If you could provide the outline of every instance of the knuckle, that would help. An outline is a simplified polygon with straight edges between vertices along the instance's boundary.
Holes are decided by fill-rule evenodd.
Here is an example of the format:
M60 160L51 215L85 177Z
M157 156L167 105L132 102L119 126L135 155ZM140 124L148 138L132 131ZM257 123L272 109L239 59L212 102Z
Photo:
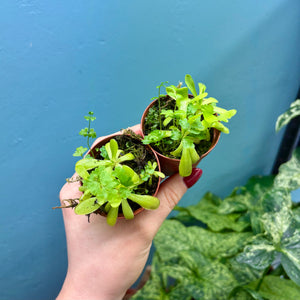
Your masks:
M176 206L180 199L177 190L171 187L165 187L165 188L162 192L162 199L165 199L166 204L171 211L175 206Z

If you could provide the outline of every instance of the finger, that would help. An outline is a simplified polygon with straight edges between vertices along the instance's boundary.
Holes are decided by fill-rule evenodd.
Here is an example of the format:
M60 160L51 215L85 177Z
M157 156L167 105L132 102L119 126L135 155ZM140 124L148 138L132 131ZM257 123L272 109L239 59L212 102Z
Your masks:
M80 184L81 185L79 181L74 181L76 182L69 182L65 183L60 192L59 197L62 204L65 199L76 199L80 198L82 194L83 193L79 191ZM70 180L71 180L74 178L76 178L77 174L75 173Z
M137 134L140 135L142 135L141 125L139 124L135 125L130 127L129 128Z

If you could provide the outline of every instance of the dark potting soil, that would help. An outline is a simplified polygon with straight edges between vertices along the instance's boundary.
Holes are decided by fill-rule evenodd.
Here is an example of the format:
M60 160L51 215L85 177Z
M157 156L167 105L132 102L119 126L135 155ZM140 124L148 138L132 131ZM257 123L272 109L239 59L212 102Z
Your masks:
M123 162L122 164L126 165L133 169L138 174L144 169L148 161L155 162L157 161L152 151L143 145L141 141L137 138L133 136L123 135L112 137L117 141L119 149L124 151L123 155L131 153L136 157L132 160ZM153 176L151 185L147 182L140 185L138 187L134 192L137 194L146 195L153 195L156 190L158 182L158 178ZM127 199L133 211L137 210L141 206L129 199ZM93 151L96 159L102 160L103 158L100 153L100 151ZM104 206L98 209L95 213L99 213L104 210ZM119 213L122 213L122 209L120 205L119 209Z
M149 110L145 118L144 129L145 136L151 132L151 131L160 129L159 112L159 103L157 100ZM178 158L169 153L173 151L180 145L180 141L175 141L170 138L164 138L163 140L154 144L151 144L151 147L161 154L168 157L173 158ZM195 144L195 148L197 152L200 156L207 152L212 144L213 134L213 127L210 130L210 141L201 140L199 144ZM175 100L167 95L160 98L160 109L171 110L175 110ZM161 115L161 122L163 130L170 130L170 127L173 125L171 121L167 126L162 125L165 119L165 115Z

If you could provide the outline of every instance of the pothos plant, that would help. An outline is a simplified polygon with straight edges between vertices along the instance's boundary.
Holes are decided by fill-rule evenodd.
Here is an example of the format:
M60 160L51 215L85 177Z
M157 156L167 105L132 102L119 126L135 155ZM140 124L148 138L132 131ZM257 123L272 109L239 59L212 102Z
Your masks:
M134 219L134 213L131 203L146 209L156 209L159 205L159 201L156 197L142 193L148 193L148 187L153 184L153 178L163 178L164 174L157 170L157 165L156 161L149 161L143 162L143 168L139 165L138 173L134 169L135 163L128 163L137 160L138 151L135 151L134 145L130 144L126 149L120 149L116 138L112 138L100 148L96 146L92 150L90 145L91 139L96 138L96 132L91 126L91 122L96 120L92 111L85 118L88 122L88 127L81 130L79 134L87 138L87 147L78 147L73 155L83 157L75 164L75 170L78 176L77 180L81 182L79 189L84 194L78 199L64 199L69 203L68 207L75 207L75 213L81 215L89 215L92 213L99 213L107 216L107 223L112 226L116 223L118 215L122 213L126 219ZM141 147L146 148L139 141ZM87 156L83 155L88 150Z
M158 96L156 104L150 108L146 117L143 125L145 136L143 140L143 144L150 144L157 151L169 157L180 159L179 170L180 175L185 177L190 175L192 170L192 165L199 162L201 155L208 151L211 143L212 133L212 129L218 130L224 133L228 134L229 130L222 122L228 122L229 119L236 114L236 110L227 110L217 106L218 100L211 97L207 97L206 86L202 83L198 83L198 93L191 75L186 74L185 79L186 86L183 87L181 83L177 86L171 85L165 87L165 82L158 86ZM164 86L166 90L167 95L161 95L160 90Z
M220 300L224 299L249 300L253 299L260 300L268 299L273 300L300 299L300 202L291 202L291 192L300 188L300 147L294 151L290 160L280 166L278 175L256 176L249 179L245 186L235 188L229 196L223 199L211 193L206 193L198 204L185 207L177 207L178 215L164 222L154 241L156 251L153 258L151 277L144 287L132 299L146 300L155 299L175 300L179 299L194 300ZM279 129L292 118L300 114L299 100L292 105L292 115L290 110L279 117L276 128Z

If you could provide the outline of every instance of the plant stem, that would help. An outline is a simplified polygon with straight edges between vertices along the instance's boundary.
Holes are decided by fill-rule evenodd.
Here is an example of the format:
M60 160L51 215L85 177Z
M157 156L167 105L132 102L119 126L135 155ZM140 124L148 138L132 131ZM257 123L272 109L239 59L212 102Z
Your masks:
M90 131L91 120L89 120L88 130L88 134L87 141L88 149L91 150L89 142L90 135L89 137Z
M91 120L89 119L88 131L87 144L89 151L90 152L92 157L95 158L95 157L92 151L91 152L90 142L89 144L90 134Z
M159 113L159 120L160 130L162 130L162 126L161 115L161 104L160 97L161 99L160 95L160 91L161 87L160 85L158 88L158 97ZM164 142L163 140L161 141L162 145L162 149L164 152Z
M160 85L158 89L159 90L158 93L158 97L159 111L159 118L160 130L162 130L161 114L161 108L160 93Z
M270 268L269 265L264 271L264 272L258 283L258 284L255 290L256 291L258 292L260 288L263 281L264 277L268 272Z

